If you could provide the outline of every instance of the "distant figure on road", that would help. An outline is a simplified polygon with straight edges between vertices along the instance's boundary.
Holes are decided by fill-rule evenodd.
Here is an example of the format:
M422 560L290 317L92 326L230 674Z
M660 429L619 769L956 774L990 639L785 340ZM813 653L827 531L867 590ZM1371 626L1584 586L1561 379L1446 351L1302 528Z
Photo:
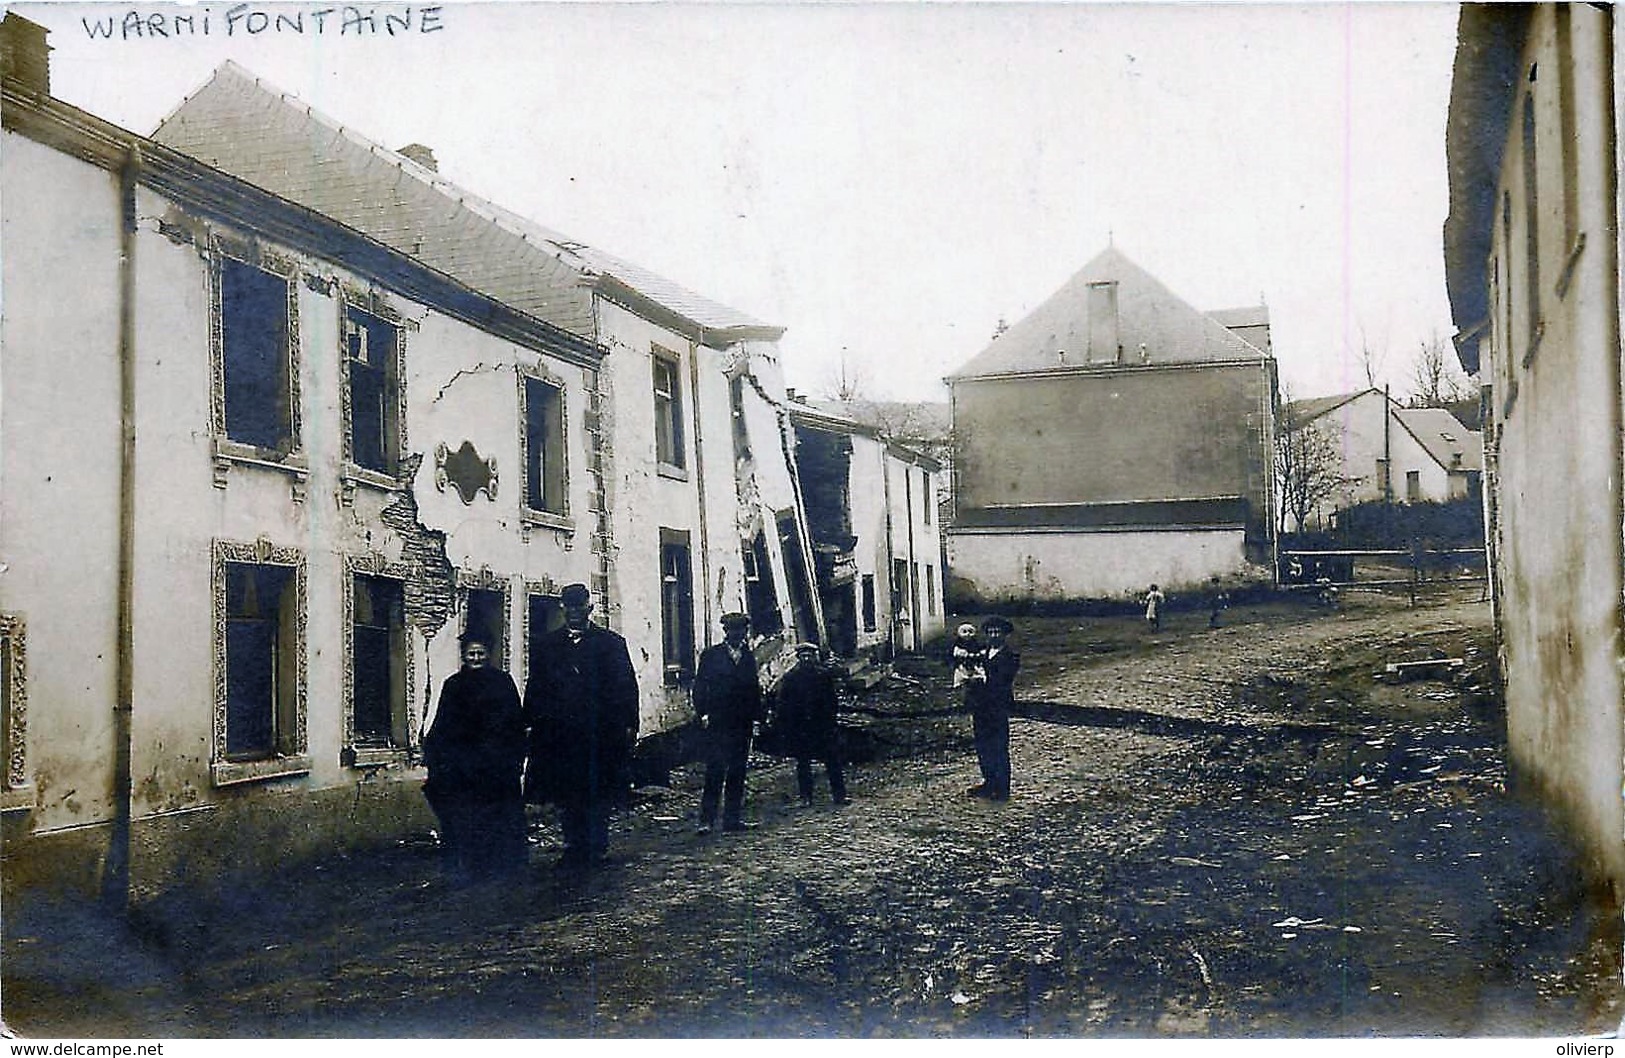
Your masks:
M707 768L700 809L700 831L707 834L714 828L721 796L723 830L743 831L742 808L748 755L754 725L762 719L762 701L756 663L747 643L750 621L746 614L734 612L721 616L725 640L708 648L700 654L693 686L693 706L701 727Z
M625 641L618 633L590 623L591 595L584 584L570 584L562 590L560 598L566 625L542 637L536 648L524 697L525 718L530 728L530 759L525 791L527 800L535 805L553 801L559 807L565 847L560 866L577 870L599 865L607 851L610 812L626 798L630 785L630 764L639 722L637 682Z
M1219 585L1217 576L1213 580L1209 628L1219 627L1221 613L1229 607L1229 598Z
M1160 625L1165 596L1156 583L1152 583L1145 597L1145 619L1153 631L1160 631Z
M837 690L834 675L819 661L819 646L804 641L796 646L797 663L783 678L779 686L776 725L783 740L784 753L795 758L798 788L802 804L809 805L813 802L812 760L820 760L825 764L832 801L837 806L848 803L837 733Z
M521 783L524 753L524 726L519 695L509 674L488 664L490 637L480 630L469 630L461 638L462 667L444 682L434 720L422 743L429 776L423 790L440 823L448 872L455 882L475 881L523 866L526 859Z
M950 663L952 670L952 686L957 689L973 681L982 681L986 650L978 638L976 626L968 622L959 624L950 651Z
M1020 663L1019 655L1006 641L1014 626L1006 618L995 616L983 621L982 628L987 644L982 678L968 683L966 698L972 709L974 739L983 782L967 791L970 796L997 801L1005 801L1010 797L1011 771L1009 751L1009 722L1013 704L1013 685Z

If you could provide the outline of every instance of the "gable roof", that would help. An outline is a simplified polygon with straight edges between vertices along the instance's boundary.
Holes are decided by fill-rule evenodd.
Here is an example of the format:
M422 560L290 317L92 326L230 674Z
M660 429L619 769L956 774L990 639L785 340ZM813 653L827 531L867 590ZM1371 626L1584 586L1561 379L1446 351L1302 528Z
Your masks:
M1340 394L1311 398L1306 398L1290 402L1283 407L1283 415L1300 424L1307 423L1368 394L1383 396L1382 391L1373 388Z
M325 260L468 325L533 350L583 366L597 366L605 351L589 339L550 323L480 291L333 218L217 169L187 154L120 127L7 76L0 76L0 114L5 130L110 173L127 175L208 226L222 224L261 237L282 247ZM208 236L184 224L170 233L171 238L200 242Z
M1120 348L1124 363L1149 365L1262 358L1267 355L1213 318L1192 307L1112 245L1097 255L1046 301L994 339L985 349L948 376L952 379L1117 364ZM1116 283L1116 348L1099 350L1100 337L1091 335L1089 288L1098 283Z
M592 299L594 291L715 346L742 340L775 340L784 332L626 261L551 230L469 192L408 157L378 145L227 60L208 81L162 121L152 137L245 180L340 221L400 251L412 255L481 292L578 335L594 334Z
M1395 417L1418 442L1446 470L1482 471L1482 434L1468 429L1447 410L1442 408L1404 408L1395 410Z

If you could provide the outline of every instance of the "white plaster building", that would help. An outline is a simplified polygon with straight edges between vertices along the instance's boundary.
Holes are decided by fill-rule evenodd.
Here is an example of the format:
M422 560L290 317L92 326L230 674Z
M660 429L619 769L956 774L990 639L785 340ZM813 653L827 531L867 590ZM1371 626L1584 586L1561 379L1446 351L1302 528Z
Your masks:
M557 589L572 580L589 583L608 622L627 635L640 681L645 735L689 720L688 678L722 611L744 607L749 584L767 578L784 604L780 631L756 641L768 680L792 657L788 641L823 638L775 341L781 332L464 194L409 157L368 143L229 65L147 139L50 98L43 30L7 16L0 188L5 308L0 334L0 650L5 882L149 887L211 880L223 866L254 869L334 845L360 847L430 825L416 750L444 679L457 668L456 632L473 623L496 634L499 660L523 685L532 641L558 619Z
M1621 272L1620 183L1625 135L1620 122L1618 72L1625 67L1625 45L1617 6L1576 4L1464 4L1461 11L1446 143L1450 177L1450 213L1444 229L1444 257L1460 362L1486 385L1484 506L1512 776L1541 794L1580 839L1593 874L1625 892L1625 809L1621 758L1625 756L1625 616L1625 509L1620 486L1625 476L1625 387L1621 381Z
M1292 428L1321 430L1339 454L1343 487L1317 504L1305 525L1305 529L1329 529L1334 512L1362 503L1387 499L1402 503L1439 502L1479 496L1482 467L1482 435L1469 429L1444 408L1402 408L1382 391L1372 388L1357 392L1295 401L1282 408L1280 420Z
M48 874L56 885L207 881L223 866L266 866L336 842L359 847L429 823L415 750L440 682L457 668L456 632L472 620L495 631L504 660L522 680L525 636L548 612L527 602L597 572L592 549L569 547L557 526L597 532L590 415L604 353L593 343L455 281L336 222L50 98L43 65L18 64L8 15L0 180L5 312L0 324L0 610L3 614L6 884Z
M928 456L883 437L875 428L807 403L793 403L790 410L797 437L797 461L815 555L818 588L831 647L838 656L885 661L900 651L916 651L942 634L945 622L942 588L940 520L935 488L941 465Z
M821 639L819 601L811 586L811 556L798 497L776 340L784 332L507 210L439 177L431 150L418 144L392 152L228 62L161 124L153 137L281 196L310 207L415 257L470 286L584 338L606 354L587 420L595 487L587 503L568 522L537 518L531 528L544 545L592 552L592 587L603 619L628 639L639 678L646 734L689 720L688 685L698 651L720 638L719 617L744 603L746 566L772 579L786 610L779 634L757 637L757 653L769 678L794 659L788 645L798 638ZM581 520L587 511L606 514L598 525Z

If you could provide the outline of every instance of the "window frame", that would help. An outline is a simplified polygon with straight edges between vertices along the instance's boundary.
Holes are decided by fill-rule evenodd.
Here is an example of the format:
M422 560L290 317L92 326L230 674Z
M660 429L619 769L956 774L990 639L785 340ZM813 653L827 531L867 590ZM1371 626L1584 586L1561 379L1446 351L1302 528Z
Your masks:
M872 633L878 631L877 614L877 594L876 573L862 573L860 577L860 617L864 631Z
M539 366L520 365L517 370L518 418L521 475L520 492L521 520L527 524L567 530L574 529L569 495L571 476L568 438L569 430L568 388L564 380L550 374ZM546 387L556 392L558 495L556 504L546 505L550 497L546 494L548 446L544 443L541 450L544 462L541 471L544 505L534 504L530 486L533 449L530 425L531 384Z
M697 632L694 619L693 555L690 532L662 527L659 532L659 553L662 683L667 686L677 686L691 681L695 672L697 645ZM686 592L682 583L682 572L668 569L668 555L678 551L683 554L683 563L686 567ZM677 585L675 600L667 594L673 584Z
M398 491L406 487L400 475L409 455L407 439L407 405L405 392L407 327L398 313L391 309L377 293L346 290L341 294L338 337L343 459L342 485L344 502L352 502L355 485L362 484L388 491ZM352 312L370 318L393 332L394 354L378 367L382 371L386 403L384 431L394 436L383 438L387 468L381 470L359 463L355 456L354 381L349 339Z
M249 242L224 237L217 233L211 239L209 255L210 431L213 443L214 486L225 489L229 470L235 466L273 470L290 475L293 498L301 502L305 497L309 471L304 445L301 406L301 350L298 301L298 270L292 259ZM282 280L287 290L282 354L287 386L287 451L232 439L228 431L225 287L227 268L244 267Z
M457 577L457 607L459 615L459 632L468 631L468 620L471 615L470 604L471 593L477 591L498 594L501 598L502 628L495 630L487 628L487 633L498 632L497 655L490 663L511 673L513 657L512 649L513 633L512 608L513 594L510 579L485 570L477 571L459 570Z
M654 426L655 460L658 471L663 475L687 480L686 448L684 434L681 358L678 353L654 344L651 350L651 390L655 420ZM670 383L668 389L662 389L661 370L669 372ZM662 436L669 437L669 451L662 451ZM662 434L663 424L667 432Z
M405 563L389 561L378 553L346 555L342 586L343 611L342 620L343 640L341 714L341 762L344 766L361 768L406 762L419 744L419 725L415 697L415 653L411 639L412 624L405 611L405 601L410 569ZM401 670L403 686L392 694L394 708L402 709L400 719L405 733L404 744L397 743L392 732L389 745L372 744L358 739L355 730L356 668L354 593L356 576L365 576L399 581L402 589ZM397 718L392 715L392 729Z
M217 787L309 773L313 767L308 744L308 591L306 557L300 549L277 547L264 538L254 543L215 539L212 548L213 642L214 697L210 762L211 782ZM228 626L227 565L276 566L293 568L290 584L294 595L293 685L291 689L292 730L283 734L284 746L261 758L232 760L228 755L229 669L227 654Z

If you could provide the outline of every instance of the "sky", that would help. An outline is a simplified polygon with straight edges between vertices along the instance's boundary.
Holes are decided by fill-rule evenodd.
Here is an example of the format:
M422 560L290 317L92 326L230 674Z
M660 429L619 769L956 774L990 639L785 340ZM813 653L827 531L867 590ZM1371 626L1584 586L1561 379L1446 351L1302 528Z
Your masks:
M1440 240L1448 203L1443 141L1457 12L1454 4L904 3L616 3L268 4L9 4L50 31L53 95L124 127L146 134L226 58L387 148L418 142L433 147L443 176L530 218L787 330L780 347L789 384L817 395L843 372L874 399L947 399L941 378L984 349L1000 319L1016 322L1111 243L1202 311L1267 303L1282 383L1296 398L1365 388L1364 348L1397 394L1410 391L1414 354L1423 342L1451 335ZM303 13L301 33L273 16ZM175 32L174 15L193 15L190 31Z

